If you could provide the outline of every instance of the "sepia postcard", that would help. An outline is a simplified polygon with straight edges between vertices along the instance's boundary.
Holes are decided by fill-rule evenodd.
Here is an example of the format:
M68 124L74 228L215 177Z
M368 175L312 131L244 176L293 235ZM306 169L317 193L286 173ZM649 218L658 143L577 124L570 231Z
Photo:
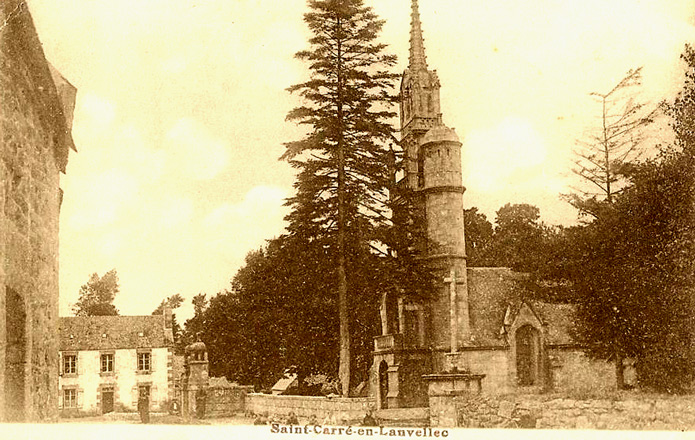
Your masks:
M695 428L695 269L695 2L688 0L483 1L419 0L0 0L0 384L0 437L15 438L349 438L590 437L686 435Z

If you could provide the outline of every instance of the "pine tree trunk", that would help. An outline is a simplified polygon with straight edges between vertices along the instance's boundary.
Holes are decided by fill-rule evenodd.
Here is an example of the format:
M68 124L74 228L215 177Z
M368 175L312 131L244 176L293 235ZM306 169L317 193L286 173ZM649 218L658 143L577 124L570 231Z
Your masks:
M338 88L337 92L338 98L337 104L338 122L339 126L338 131L338 208L338 298L340 337L339 376L343 397L349 397L351 372L350 367L351 360L350 345L351 339L349 327L349 313L347 301L346 248L346 217L345 184L346 180L345 165L345 144L343 118L344 118L342 96L343 92L342 51L341 42L338 40L337 61L337 76ZM341 24L340 18L337 23L339 33Z

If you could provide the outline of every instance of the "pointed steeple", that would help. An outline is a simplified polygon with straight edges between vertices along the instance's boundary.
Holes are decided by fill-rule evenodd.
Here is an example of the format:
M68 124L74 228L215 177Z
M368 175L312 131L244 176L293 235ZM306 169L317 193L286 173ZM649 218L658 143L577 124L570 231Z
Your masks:
M426 58L419 11L418 0L412 0L411 28L410 45L409 70L416 71L422 69L427 71L427 65Z

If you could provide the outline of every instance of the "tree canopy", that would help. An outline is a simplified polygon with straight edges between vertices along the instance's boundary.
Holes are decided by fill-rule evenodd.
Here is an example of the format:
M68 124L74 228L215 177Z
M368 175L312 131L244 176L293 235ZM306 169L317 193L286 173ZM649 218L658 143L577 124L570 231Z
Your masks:
M113 304L116 295L119 291L118 276L116 270L113 269L105 273L101 278L96 272L92 274L87 283L81 286L78 300L73 306L73 311L76 316L99 316L118 315L118 311Z
M179 336L181 332L181 329L176 319L176 315L173 311L178 308L184 303L184 299L181 295L177 293L164 299L152 313L152 315L161 315L164 313L164 309L168 308L172 310L172 332L174 337L174 339L177 343L177 348L180 352L182 347L181 348L179 341Z

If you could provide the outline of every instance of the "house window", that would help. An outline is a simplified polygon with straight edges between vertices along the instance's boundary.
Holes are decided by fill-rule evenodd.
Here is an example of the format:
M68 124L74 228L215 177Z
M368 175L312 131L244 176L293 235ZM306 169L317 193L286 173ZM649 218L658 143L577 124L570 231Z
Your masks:
M65 389L63 392L63 408L77 408L77 389Z
M63 355L63 370L64 374L77 374L77 354L71 354L69 355Z
M113 373L114 369L114 354L110 353L106 354L102 354L101 357L101 372L104 373Z
M151 369L151 353L147 352L142 352L137 354L137 367L138 371L145 372L149 372Z

